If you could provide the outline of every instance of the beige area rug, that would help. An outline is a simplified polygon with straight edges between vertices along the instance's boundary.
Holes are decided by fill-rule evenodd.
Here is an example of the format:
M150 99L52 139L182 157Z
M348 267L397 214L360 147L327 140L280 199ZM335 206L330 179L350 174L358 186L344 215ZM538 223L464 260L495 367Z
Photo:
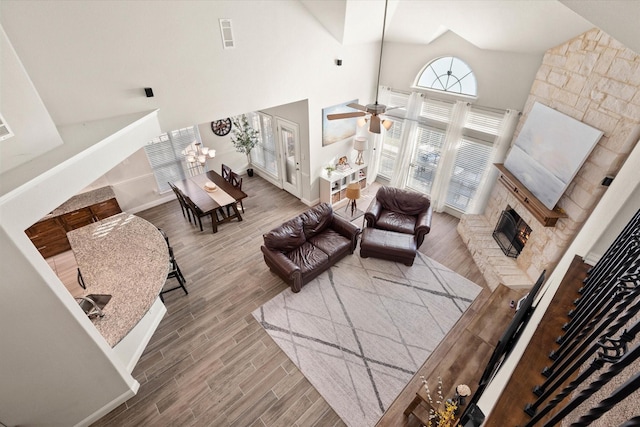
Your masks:
M372 258L362 259L355 253L346 257L329 270L305 286L296 294L287 289L255 311L252 314L348 426L373 426L419 368L480 292L480 287L424 255L418 254L412 267Z

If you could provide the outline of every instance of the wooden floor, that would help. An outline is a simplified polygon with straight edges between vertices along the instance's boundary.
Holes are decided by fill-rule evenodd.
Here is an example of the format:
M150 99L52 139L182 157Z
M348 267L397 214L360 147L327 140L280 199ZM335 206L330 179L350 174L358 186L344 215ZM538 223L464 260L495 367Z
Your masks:
M180 267L186 276L189 296L178 290L165 295L166 315L132 374L141 384L138 394L93 425L100 426L200 426L343 426L342 421L254 319L250 313L285 289L286 285L266 267L259 248L262 243L262 234L284 221L306 210L307 206L283 190L277 189L258 176L245 179L243 189L249 196L244 202L244 221L225 224L213 235L206 219L204 233L184 219L176 200L137 214L164 230L168 234ZM456 231L457 219L445 214L434 214L431 233L425 239L421 252L486 288L484 280ZM72 254L66 253L48 261L73 293L78 291ZM364 192L358 208L365 209L377 187L375 183ZM354 221L362 227L362 218Z

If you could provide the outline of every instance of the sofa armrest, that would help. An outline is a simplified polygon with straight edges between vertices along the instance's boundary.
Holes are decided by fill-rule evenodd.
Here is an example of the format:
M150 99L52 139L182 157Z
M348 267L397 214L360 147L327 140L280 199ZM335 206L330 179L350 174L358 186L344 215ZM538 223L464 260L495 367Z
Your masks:
M375 225L380 216L382 209L382 205L377 198L374 198L367 209L364 215L367 225L367 227L375 227Z
M362 229L343 218L339 216L334 213L330 228L351 241L350 250L351 254L355 250L357 243L357 238Z
M298 292L301 288L302 284L302 274L299 266L297 265L281 252L271 250L264 246L261 246L261 250L263 254L265 261L270 268L289 284L294 292Z
M416 247L419 248L422 244L424 240L425 235L429 233L431 225L432 217L432 209L431 204L427 210L418 215L416 222L415 230L416 242Z

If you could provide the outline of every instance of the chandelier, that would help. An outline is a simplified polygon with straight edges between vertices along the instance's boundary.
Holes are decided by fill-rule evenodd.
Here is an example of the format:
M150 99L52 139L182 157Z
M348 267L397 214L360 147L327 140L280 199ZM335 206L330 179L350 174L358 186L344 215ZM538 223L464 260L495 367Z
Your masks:
M189 163L193 165L197 163L204 166L206 164L206 160L215 157L215 150L209 148L204 146L199 142L195 141L190 144L182 151L182 155L185 156L185 160Z

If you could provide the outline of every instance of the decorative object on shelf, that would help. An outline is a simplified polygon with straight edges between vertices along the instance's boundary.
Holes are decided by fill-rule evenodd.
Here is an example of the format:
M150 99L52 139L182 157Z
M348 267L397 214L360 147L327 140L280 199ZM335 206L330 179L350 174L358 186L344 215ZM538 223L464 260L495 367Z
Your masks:
M215 157L215 150L210 149L207 147L202 146L202 143L194 141L189 145L181 152L187 162L193 164L198 163L203 166L205 165L207 159Z
M354 140L353 148L358 152L357 156L355 160L355 164L360 165L364 164L363 153L363 151L367 149L367 139L363 137L356 137Z
M344 156L340 157L336 165L336 169L339 171L345 171L351 169L351 167L348 162L347 156Z
M357 105L358 99L354 100L322 109L322 146L326 146L346 139L354 136L356 132L356 119L337 121L330 121L327 116L338 113L347 113L350 109L347 105L356 103Z
M234 126L233 133L231 140L237 151L243 153L247 156L248 165L251 165L250 151L256 146L259 141L259 133L250 124L245 114L240 116L234 117L232 121ZM253 176L253 170L250 166L247 170L248 176Z
M332 164L325 167L325 168L328 177L331 177L332 173L335 169L335 168Z
M357 210L356 200L360 198L360 185L358 182L354 182L347 185L346 192L346 197L349 201L345 210L350 206L351 208L351 216L354 216Z
M454 400L444 398L442 392L442 381L440 377L438 377L438 384L436 400L434 401L431 395L431 391L424 376L420 376L426 392L430 408L429 411L429 419L426 427L455 427L459 426L459 421L456 417L458 406Z
M223 119L217 120L211 122L211 128L214 134L220 136L224 136L228 134L231 130L232 126L232 122L230 118Z

